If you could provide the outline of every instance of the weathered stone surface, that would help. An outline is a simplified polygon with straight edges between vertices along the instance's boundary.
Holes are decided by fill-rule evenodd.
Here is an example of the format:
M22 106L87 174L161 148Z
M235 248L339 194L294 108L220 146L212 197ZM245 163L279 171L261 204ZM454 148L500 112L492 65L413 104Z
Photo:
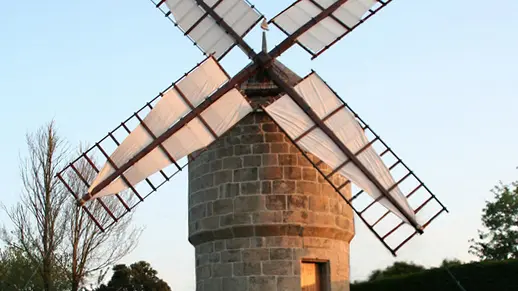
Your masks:
M248 278L244 277L227 277L222 279L222 289L230 291L230 290L235 291L247 291L248 289Z
M253 276L249 277L249 290L252 291L260 291L271 290L275 290L276 286L276 280L275 276Z
M242 253L242 258L243 262L245 262L262 261L269 260L269 249L259 248L255 248L257 249L251 249L243 250Z
M287 206L287 195L268 195L266 198L266 209L269 210L285 210Z
M234 276L244 276L257 275L261 275L261 263L260 261L256 261L254 262L244 262L234 263L233 268L234 272Z
M244 119L228 133L217 141L189 165L189 240L195 247L196 271L196 290L204 291L235 290L255 290L259 291L300 290L300 260L317 259L330 261L330 277L334 283L330 291L347 291L346 286L349 279L348 256L349 242L354 233L352 211L317 172L300 152L264 113L254 113ZM333 176L333 180L339 181L344 178ZM350 195L348 188L344 188L344 194ZM319 161L310 155L314 163Z
M264 276L265 275L291 275L292 273L292 261L266 261L262 263L262 268Z

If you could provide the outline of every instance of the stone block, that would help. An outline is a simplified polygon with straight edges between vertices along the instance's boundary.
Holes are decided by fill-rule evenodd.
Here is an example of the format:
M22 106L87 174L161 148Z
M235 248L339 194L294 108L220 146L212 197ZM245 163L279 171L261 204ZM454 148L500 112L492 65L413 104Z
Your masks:
M261 275L261 263L260 261L256 261L254 262L235 262L233 266L234 276L244 276L257 275Z
M251 182L245 182L241 183L240 188L240 193L243 195L256 195L261 194L261 182L259 181L255 181Z
M245 212L243 213L231 213L226 215L220 216L220 226L224 227L228 226L237 225L248 224L252 223L251 217L250 213Z
M287 195L269 195L267 196L266 197L266 209L269 210L285 210L287 205Z
M277 278L277 291L287 291L300 290L301 283L300 281L300 277L298 276L280 276L278 277ZM335 289L338 290L342 290L340 289Z
M269 260L269 249L259 248L255 249L246 249L242 251L242 261L245 262L249 262L262 261Z
M296 182L294 181L273 181L273 193L276 194L292 194L295 192L296 188Z
M300 223L305 224L309 222L309 215L308 211L304 210L300 210L302 211L284 211L283 214L283 222L286 223Z
M228 198L230 199L223 199L217 200L213 202L213 211L214 215L222 215L230 213L233 211L234 207L233 198Z
M249 278L249 291L260 291L271 290L275 290L276 286L276 277L274 276L252 276L250 277Z
M279 154L278 157L279 161L279 165L284 166L293 166L297 165L297 155L293 154Z
M271 153L289 153L289 144L284 142L280 143L272 143L271 146Z
M220 278L211 278L203 281L204 289L204 291L225 291L222 287L222 279Z
M208 253L212 253L214 250L214 242L206 242L208 243L203 243L195 247L195 252L198 254Z
M253 125L245 125L240 127L241 131L241 134L257 134L261 133L260 125L255 124Z
M266 133L265 136L265 141L268 142L284 142L284 136L286 136L282 133Z
M213 230L218 228L219 226L219 217L215 216L211 217L209 217L201 219L200 222L200 229L203 230Z
M261 193L264 194L271 194L272 192L272 181L261 181Z
M303 245L303 241L301 237L300 237L278 236L276 237L267 237L266 240L266 246L269 247L280 248L301 248Z
M254 235L254 229L252 226L246 225L244 226L233 226L233 233L235 238L246 237L250 237Z
M219 158L230 157L234 155L233 146L230 146L226 147L220 148L216 150L216 157Z
M213 172L221 170L223 166L223 164L222 160L215 160L210 162L210 171Z
M222 264L217 264L211 265L212 267L212 278L223 277L232 277L232 272L233 274L232 267L232 263L220 263Z
M308 181L314 182L317 181L317 176L318 174L316 170L311 168L302 168L302 175L303 180Z
M296 181L296 192L300 194L311 195L319 194L318 190L318 184L312 182L302 181Z
M196 268L196 276L197 280L210 278L211 276L211 265L205 265Z
M351 227L351 221L349 217L337 216L336 216L335 220L336 226L345 230L349 230Z
M313 221L315 225L334 226L335 224L335 215L328 213L320 212L322 213L314 213L313 217Z
M270 251L270 260L292 260L293 258L293 253L291 248L271 248Z
M264 167L260 168L259 174L259 178L262 180L275 180L282 179L283 175L282 167L270 166L268 167Z
M308 196L300 195L288 195L288 209L292 210L303 209L308 209Z
M279 223L281 223L283 218L282 213L282 211L263 211L259 212L254 212L252 215L252 222L255 224Z
M207 211L206 205L205 203L201 203L189 209L189 216L190 220L200 220L205 217L206 217L206 209Z
M228 263L241 261L241 250L237 249L238 250L232 250L222 251L221 254L221 262L224 263Z
M249 155L244 157L244 167L258 167L262 165L262 156L260 155Z
M282 275L280 276L290 275L293 273L292 268L292 261L266 261L262 262L262 271L264 275Z
M265 132L278 132L279 130L278 126L276 124L272 123L265 123L263 124L262 125L262 130Z
M237 196L240 195L240 184L238 183L227 183L219 185L219 198L232 198Z
M227 157L223 159L223 168L226 169L234 169L243 167L243 160L240 158L242 157Z
M247 291L248 289L248 278L244 277L233 277L231 278L223 278L222 281L222 290L229 291Z
M264 196L255 195L251 195L249 196L239 196L235 198L234 203L234 212L237 213L246 212L250 212L264 210L265 207L264 202Z
M258 168L244 168L240 169L237 169L233 171L233 181L236 182L241 182L258 180Z
M263 143L261 144L253 144L252 146L252 150L253 154L261 154L270 153L270 144Z
M232 182L233 180L233 171L231 170L222 170L224 171L219 171L214 173L214 183L217 185L224 183Z
M250 247L250 238L235 238L233 239L229 239L225 241L226 247L229 250L239 249L248 248Z
M242 155L251 154L252 152L252 145L235 145L234 147L234 151L235 155Z
M312 164L308 160L307 158L302 155L297 155L297 165L305 167L309 167L313 168Z
M221 262L221 253L219 252L213 252L215 253L210 253L209 256L208 261L209 259L209 263L217 263Z
M321 196L309 196L309 209L313 211L322 212L327 212L329 211L328 198Z
M245 135L241 135L241 144L252 144L263 143L264 141L264 136L260 134L243 134Z
M278 154L263 154L262 157L262 165L265 166L274 166L279 164Z
M283 170L284 174L284 178L287 179L294 180L298 180L302 179L302 169L299 167L284 167Z

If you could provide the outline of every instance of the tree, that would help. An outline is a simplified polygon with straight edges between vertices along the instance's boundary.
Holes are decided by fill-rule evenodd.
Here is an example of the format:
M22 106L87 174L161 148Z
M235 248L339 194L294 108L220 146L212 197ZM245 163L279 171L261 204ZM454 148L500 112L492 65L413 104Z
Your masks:
M483 210L482 219L482 223L485 229L484 231L478 230L478 240L471 239L470 253L482 260L497 260L518 259L518 181L508 185L501 184L493 189L494 201L486 201L486 205Z
M73 200L69 200L66 208L68 212L69 222L68 226L70 231L67 234L67 241L65 261L70 274L70 279L72 286L72 291L77 291L84 282L84 279L94 273L112 265L133 250L141 233L140 229L130 228L132 214L129 213L103 232L99 230L97 226ZM101 204L94 202L89 208L91 213L101 225L107 225L112 221L112 217L104 209ZM91 183L97 174L90 165L83 159L75 163L76 169L80 172L84 179ZM75 193L86 193L88 188L82 180L78 179L76 174L67 176L68 183ZM107 207L116 213L121 212L123 206L113 196L104 198L103 201ZM90 160L95 160L92 156Z
M464 264L461 261L457 259L444 259L441 264L440 267L440 268L449 267L460 265Z
M54 273L56 273L56 253L63 240L66 227L65 211L63 209L68 196L63 186L54 177L65 164L65 145L56 134L54 123L50 122L35 133L26 135L26 140L28 148L28 157L22 160L21 171L22 188L21 200L17 205L6 211L14 227L9 236L5 230L3 237L9 246L22 250L32 264L37 267L37 271L43 282L43 290L48 291L58 290L54 283Z
M391 266L387 267L386 269L380 270L376 270L371 273L368 278L368 282L373 281L401 275L415 273L420 272L426 270L426 268L422 266L413 263L401 262L396 262Z
M12 247L9 247L2 251L0 249L0 290L5 291L31 291L42 290L43 286L42 278L35 275L37 270L30 260L23 251ZM64 270L60 270L63 271L54 276L55 279L54 286L57 286L57 290L67 290L68 280Z
M113 267L113 274L111 279L107 285L102 285L95 291L171 291L171 289L166 282L157 277L157 271L152 268L148 262L140 261L129 266L131 267L121 264Z
M127 215L114 226L103 232L92 222L76 204L69 192L56 177L57 173L69 162L68 148L56 132L54 123L50 122L32 134L27 134L28 155L22 162L21 172L22 186L21 201L10 209L5 208L13 226L12 232L3 228L2 238L8 245L21 251L37 269L38 276L42 279L43 287L37 290L53 291L68 290L77 291L87 278L95 272L112 265L133 249L141 232L130 228L131 215ZM66 175L67 183L79 193L86 193L87 187L78 175ZM91 181L95 175L94 170L83 163L79 162L74 165L85 179ZM112 218L96 203L90 209L94 216L103 223ZM123 206L109 199L104 200L115 213ZM63 274L67 277L68 286L56 287L55 282L60 281Z

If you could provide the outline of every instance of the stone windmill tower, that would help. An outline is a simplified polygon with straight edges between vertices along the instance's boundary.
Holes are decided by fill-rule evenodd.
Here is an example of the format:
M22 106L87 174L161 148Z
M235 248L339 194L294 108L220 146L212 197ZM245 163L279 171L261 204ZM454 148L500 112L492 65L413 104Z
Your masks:
M275 59L296 43L315 58L387 5L391 1L371 0L299 0L271 20L288 37L268 52L264 32L262 52L256 53L242 38L263 19L263 30L268 26L254 6L243 0L152 0L156 7L191 39L208 57L123 122L59 173L58 177L101 230L108 228L188 165L189 175L189 240L195 248L197 290L295 290L312 291L349 289L349 244L354 235L353 212L393 255L414 236L421 233L438 215L447 210L425 185L370 127L313 71L302 79ZM234 77L229 76L218 62L236 45L253 61ZM71 174L80 177L85 185L73 185L67 181ZM82 172L85 166L98 174L89 181ZM106 214L101 218L92 215L92 207L103 208ZM123 211L110 207L114 203L122 203ZM102 169L93 160L105 159Z
M196 251L196 274L198 289L203 290L300 290L301 286L312 286L318 281L333 282L332 290L348 290L349 272L349 243L354 236L353 211L335 192L291 142L289 138L267 114L259 111L247 116L189 165L189 239ZM241 89L250 99L254 108L264 105L283 92L260 71L241 85ZM276 60L272 66L287 83L294 85L301 81L300 77ZM350 198L350 185L345 192ZM330 278L318 278L325 275Z

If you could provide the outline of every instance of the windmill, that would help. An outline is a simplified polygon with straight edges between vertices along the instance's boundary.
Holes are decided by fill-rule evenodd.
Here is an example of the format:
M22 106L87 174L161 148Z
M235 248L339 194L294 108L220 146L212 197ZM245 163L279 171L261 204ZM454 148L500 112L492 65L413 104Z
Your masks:
M58 177L101 230L108 228L189 164L191 192L201 191L190 209L190 242L196 246L197 260L209 259L202 249L204 244L210 243L208 254L218 252L217 242L228 240L223 248L228 256L235 253L229 245L241 241L239 259L223 261L223 253L218 253L218 259L206 273L202 265L197 268L198 286L207 286L215 278L236 278L255 274L295 275L307 272L312 267L321 268L330 255L304 255L302 261L315 262L296 267L294 262L301 258L290 248L289 274L274 269L260 258L259 273L246 273L236 260L245 261L245 248L264 248L264 239L271 236L322 238L348 242L354 234L352 224L342 223L343 227L321 227L308 222L313 216L322 218L321 212L313 210L312 201L323 202L311 194L294 196L286 195L255 196L254 200L244 200L240 202L247 209L256 206L263 209L256 214L268 214L273 221L278 212L283 217L268 226L246 211L242 222L225 227L223 222L228 215L236 222L238 203L231 187L236 186L241 193L256 184L254 191L268 195L277 190L266 190L278 181L293 193L298 191L299 180L291 188L282 181L306 170L292 166L305 164L320 176L309 185L325 186L333 192L321 209L330 213L339 208L331 218L338 225L349 215L342 204L348 204L354 213L394 256L410 240L425 229L436 218L447 209L426 186L377 134L360 118L315 71L301 79L275 59L295 45L299 45L314 59L389 4L391 0L298 0L267 22L260 12L246 0L151 0L156 7L206 55L205 59L133 114L59 173ZM273 129L279 151L273 152L274 143L265 145L269 150L256 152L254 143L265 142L263 135L242 133L248 129L241 128L237 138L249 152L243 155L235 150L236 128L251 118L264 130L265 124L257 120L257 116L268 119L268 127ZM243 37L262 20L263 31L271 23L288 36L271 50L267 50L265 32L263 32L263 50L257 54ZM232 78L219 63L237 45L252 61ZM282 153L305 159L285 168L265 167L266 153L276 160L272 164L279 165ZM88 165L98 173L94 180L86 180L77 167L77 162ZM80 192L69 186L67 175L77 175L85 184L86 191ZM98 222L89 209L95 205L103 208L111 219ZM120 201L123 211L113 211L105 199ZM211 161L222 156L229 162L237 161L238 165L225 166ZM301 221L293 221L283 215L302 212ZM213 172L226 167L231 170L231 178ZM223 208L222 216L215 220L210 217ZM102 159L106 162L99 168L93 157ZM273 290L268 281L260 280L267 290ZM244 165L247 154L251 154L249 168ZM323 281L302 276L296 284L304 280ZM269 249L266 261L273 258L273 250ZM321 276L336 277L332 270L327 276L323 270ZM225 153L225 144L230 144L231 153ZM205 188L220 191L213 196ZM341 199L341 204L331 205L335 199ZM211 228L209 224L215 221L217 225ZM225 271L228 264L235 266ZM226 210L223 202L230 203ZM226 281L215 284L221 287ZM268 211L278 207L277 212Z

